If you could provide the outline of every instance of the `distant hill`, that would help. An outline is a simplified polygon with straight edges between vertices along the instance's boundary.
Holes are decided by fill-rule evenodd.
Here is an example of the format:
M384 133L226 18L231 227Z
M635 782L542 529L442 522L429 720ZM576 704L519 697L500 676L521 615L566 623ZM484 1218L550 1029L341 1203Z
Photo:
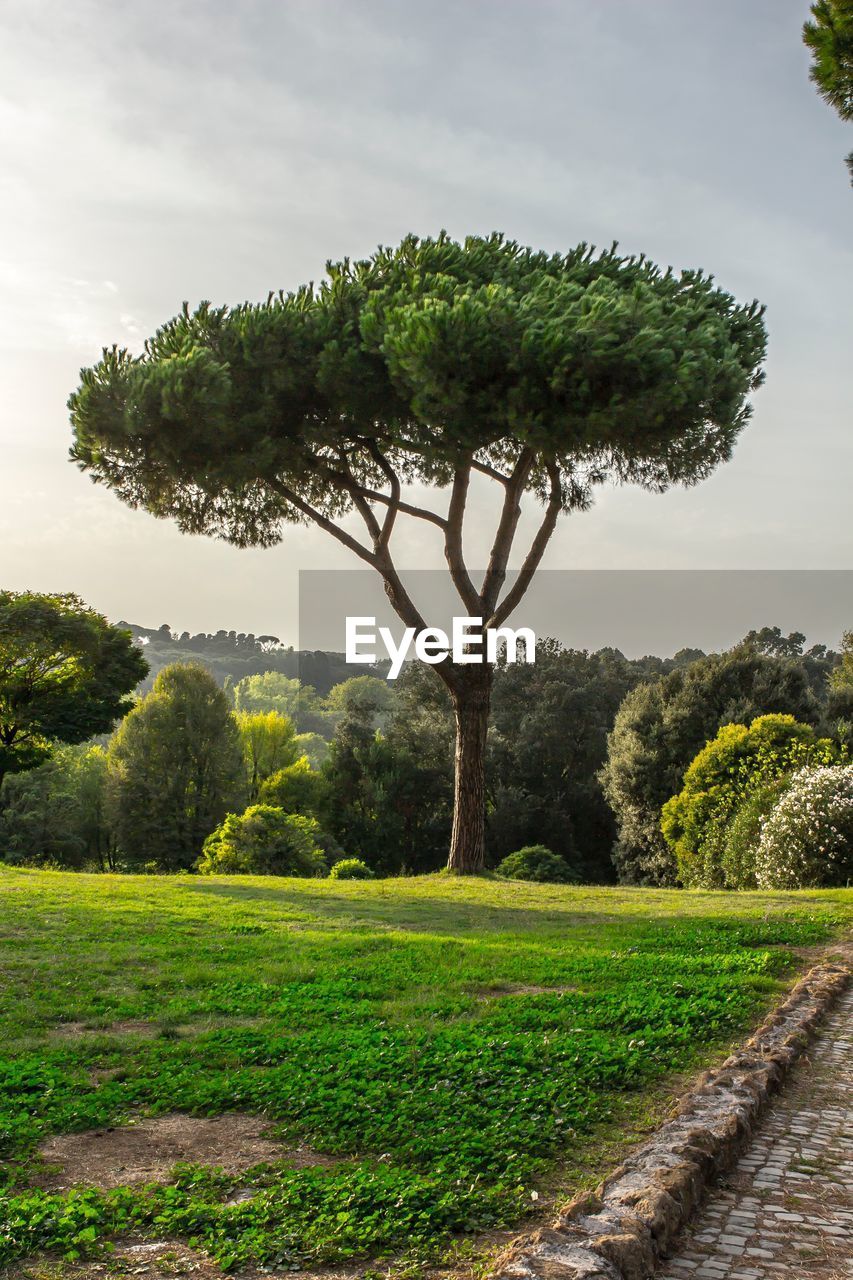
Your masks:
M320 696L325 696L333 686L353 675L364 675L367 670L363 665L347 664L342 653L315 651L300 651L282 645L276 636L221 630L215 633L175 633L166 625L153 629L123 620L116 625L129 631L141 647L150 666L149 675L139 688L143 691L149 690L156 675L164 667L175 662L199 662L209 670L220 685L235 683L245 676L275 671L314 686ZM378 663L369 669L370 674L383 675L388 663Z
M302 651L283 645L276 636L221 630L214 633L175 633L167 624L155 629L121 620L117 625L129 631L142 648L150 666L149 675L139 688L144 692L150 688L157 673L170 663L196 661L207 667L220 685L233 684L245 676L271 671L298 678L302 684L313 686L320 697L325 697L333 686L354 675L372 674L383 677L390 665L386 659L368 667L361 664L348 664L343 653L331 651ZM760 651L797 662L802 665L817 696L825 697L828 672L841 661L839 654L820 644L805 650L805 635L797 631L785 636L777 625L750 632L741 643L750 643ZM669 658L650 656L633 660L631 664L644 679L652 679L678 667L684 667L704 655L702 649L685 649ZM600 650L624 659L620 650Z

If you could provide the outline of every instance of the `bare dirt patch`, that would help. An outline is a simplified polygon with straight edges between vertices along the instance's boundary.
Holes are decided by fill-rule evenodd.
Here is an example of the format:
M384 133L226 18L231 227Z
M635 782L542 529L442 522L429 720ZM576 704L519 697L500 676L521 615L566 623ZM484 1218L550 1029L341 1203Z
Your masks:
M581 989L576 986L561 986L557 987L525 984L512 984L497 988L481 989L474 993L476 1000L483 1001L518 996L561 995L575 993Z
M226 1280L225 1275L216 1263L197 1250L190 1249L181 1241L119 1242L108 1258L74 1263L56 1259L32 1259L0 1272L0 1280L92 1280L96 1277L112 1280L117 1277L146 1276L163 1280L183 1280L184 1276L197 1280ZM342 1269L326 1268L313 1272L300 1272L299 1280L358 1280L364 1270L363 1265ZM291 1280L292 1272L251 1269L239 1271L239 1280Z
M162 1028L156 1024L139 1020L120 1020L101 1027L92 1027L81 1021L71 1021L59 1023L51 1029L51 1035L72 1040L103 1036L128 1036L132 1035L148 1038L154 1038L160 1034Z
M180 1161L222 1168L228 1175L237 1175L256 1164L286 1160L295 1167L328 1166L336 1162L306 1147L288 1148L269 1135L269 1126L259 1118L236 1113L210 1118L176 1113L138 1120L125 1125L51 1137L38 1149L42 1162L51 1168L33 1180L35 1185L51 1190L63 1190L79 1184L104 1188L155 1181L166 1182L174 1165Z

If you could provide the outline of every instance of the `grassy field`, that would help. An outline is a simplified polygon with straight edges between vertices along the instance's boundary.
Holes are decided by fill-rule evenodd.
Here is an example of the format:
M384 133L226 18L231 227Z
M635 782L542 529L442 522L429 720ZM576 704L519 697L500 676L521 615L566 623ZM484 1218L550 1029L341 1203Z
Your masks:
M85 1258L111 1238L129 1234L190 1241L227 1269L251 1264L294 1269L358 1260L368 1276L390 1257L392 1275L419 1274L426 1262L465 1256L465 1243L495 1229L513 1227L605 1169L620 1145L655 1120L678 1073L697 1068L750 1028L806 962L800 949L826 942L853 916L853 891L737 895L531 885L435 876L373 883L236 878L90 876L0 869L0 1266L43 1252ZM210 1167L180 1163L167 1183L54 1191L39 1185L46 1167L36 1152L47 1137L174 1111L209 1117L238 1111L266 1117L283 1143L316 1153L315 1163L287 1159L259 1164L236 1180L251 1196L234 1203L235 1177Z

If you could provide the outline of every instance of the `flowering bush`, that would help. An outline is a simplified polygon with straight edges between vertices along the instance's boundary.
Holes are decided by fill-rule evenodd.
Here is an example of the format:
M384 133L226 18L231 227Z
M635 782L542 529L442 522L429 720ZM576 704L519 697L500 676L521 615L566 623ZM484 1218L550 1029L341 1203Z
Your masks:
M680 878L687 887L742 887L727 880L723 858L729 826L750 793L805 766L834 764L838 757L838 747L828 739L816 737L813 729L788 715L771 714L755 718L749 726L728 723L697 755L685 773L683 790L663 806L661 830L676 859Z
M799 771L762 825L755 861L756 880L760 888L810 888L845 884L853 875L853 763L828 767L807 768Z

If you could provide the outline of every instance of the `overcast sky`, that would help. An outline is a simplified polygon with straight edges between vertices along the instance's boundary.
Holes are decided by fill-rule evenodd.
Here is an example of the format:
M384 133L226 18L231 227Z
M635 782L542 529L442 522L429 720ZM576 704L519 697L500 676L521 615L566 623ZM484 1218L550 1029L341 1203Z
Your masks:
M811 87L800 33L806 0L567 0L250 0L126 3L103 0L0 0L0 586L75 591L112 617L191 630L225 627L295 637L295 575L300 567L349 567L347 553L320 533L296 528L272 551L237 551L128 510L69 464L66 401L83 367L114 341L133 347L186 300L240 301L319 277L326 258L363 255L410 232L505 233L535 247L564 251L580 240L645 252L665 264L705 267L740 298L765 301L771 342L766 385L733 460L701 487L654 496L630 489L604 491L592 512L565 519L544 563L559 568L848 568L852 566L853 198L843 160L853 139ZM495 515L492 495L478 492L469 542L469 559L481 560ZM440 565L439 547L418 545L421 524L398 545L402 565Z

